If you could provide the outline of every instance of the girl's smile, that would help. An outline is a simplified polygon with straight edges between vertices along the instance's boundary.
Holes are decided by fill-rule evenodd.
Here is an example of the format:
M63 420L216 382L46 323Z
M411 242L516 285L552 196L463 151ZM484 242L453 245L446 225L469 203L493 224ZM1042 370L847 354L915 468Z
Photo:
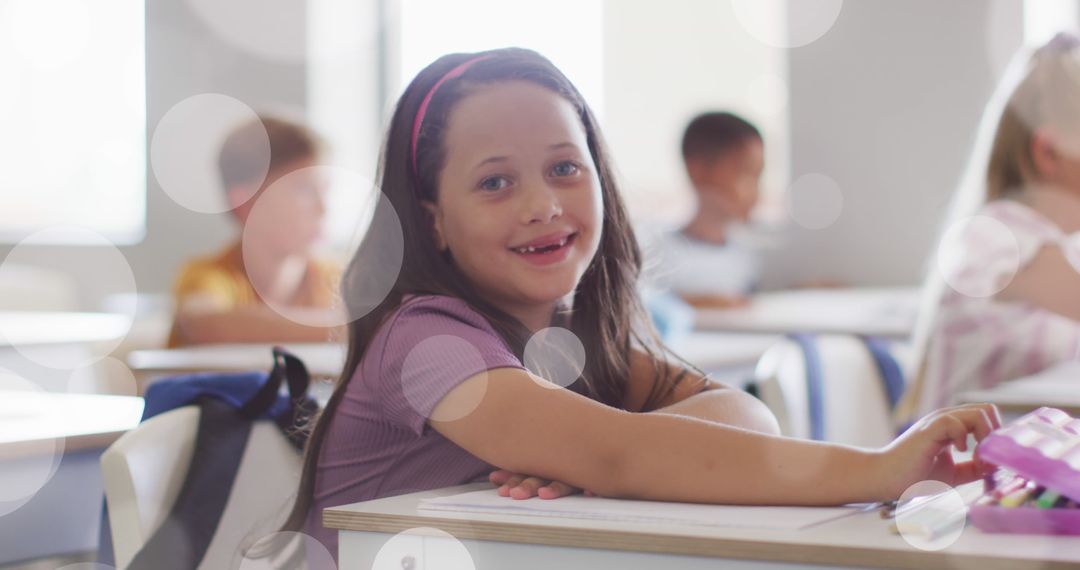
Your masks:
M569 256L569 251L574 245L577 233L569 230L564 230L543 236L520 246L514 246L510 249L521 256L528 262L538 266L545 266L555 264L566 260Z

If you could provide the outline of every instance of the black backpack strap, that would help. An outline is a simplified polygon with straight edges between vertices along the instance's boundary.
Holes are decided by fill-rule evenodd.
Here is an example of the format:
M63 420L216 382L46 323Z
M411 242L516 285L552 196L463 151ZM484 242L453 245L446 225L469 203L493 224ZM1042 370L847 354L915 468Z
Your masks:
M290 406L286 412L277 416L274 420L288 440L297 449L302 451L310 432L305 429L318 410L318 403L307 395L311 380L309 371L303 361L282 347L276 346L272 349L274 364L265 383L260 389L239 411L242 416L253 421L265 414L278 400L281 385L284 381L288 387L290 396Z
M289 389L290 398L294 406L305 399L310 382L310 375L305 365L299 358L280 347L274 347L272 351L274 359L274 363L266 381L256 394L251 397L238 412L250 420L255 420L267 412L273 405L277 401L282 382L285 381Z
M248 441L252 424L227 403L211 397L201 397L195 401L201 409L194 451L186 477L168 517L137 553L128 568L132 570L191 570L197 567L205 555L224 511Z

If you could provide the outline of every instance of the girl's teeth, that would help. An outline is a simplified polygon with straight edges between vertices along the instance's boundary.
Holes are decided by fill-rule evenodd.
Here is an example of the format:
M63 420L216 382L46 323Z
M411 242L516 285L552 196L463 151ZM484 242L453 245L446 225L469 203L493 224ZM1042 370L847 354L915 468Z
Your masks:
M521 253L535 253L538 248L530 246L531 247L516 248L515 251ZM568 241L569 237L563 239L555 245L556 249L560 248L566 245Z

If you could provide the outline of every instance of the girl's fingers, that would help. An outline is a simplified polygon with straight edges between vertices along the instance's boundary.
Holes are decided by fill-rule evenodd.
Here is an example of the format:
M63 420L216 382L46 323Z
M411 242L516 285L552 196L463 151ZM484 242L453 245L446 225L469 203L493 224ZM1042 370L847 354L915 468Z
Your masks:
M504 469L500 469L492 472L489 476L489 481L493 484L499 486L503 485L514 473Z
M558 481L552 481L549 485L543 486L538 489L537 494L541 499L549 500L575 494L579 492L579 489Z
M517 487L526 477L520 474L512 473L506 480L498 490L499 495L505 497L510 496L511 490Z
M529 477L524 479L517 485L510 489L510 497L516 499L527 499L536 496L539 488L546 485L548 481L535 477Z
M936 443L943 447L951 443L958 449L962 451L966 451L967 434L968 432L966 425L957 417L953 413L943 414L937 417L925 428ZM941 451L938 448L933 450L935 455Z

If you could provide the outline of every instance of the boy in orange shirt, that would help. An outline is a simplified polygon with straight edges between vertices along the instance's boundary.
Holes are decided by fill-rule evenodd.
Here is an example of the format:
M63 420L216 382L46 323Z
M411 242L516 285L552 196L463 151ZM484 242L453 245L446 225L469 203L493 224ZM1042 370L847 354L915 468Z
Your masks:
M310 129L284 120L266 116L235 129L226 139L219 156L219 168L231 212L241 227L241 236L217 255L194 260L183 267L174 287L176 312L168 345L174 347L195 344L237 342L315 342L329 340L334 323L341 323L340 311L333 308L339 271L332 264L315 259L312 250L323 229L325 183L313 167L321 154L320 143ZM266 142L268 138L270 154L267 169Z

